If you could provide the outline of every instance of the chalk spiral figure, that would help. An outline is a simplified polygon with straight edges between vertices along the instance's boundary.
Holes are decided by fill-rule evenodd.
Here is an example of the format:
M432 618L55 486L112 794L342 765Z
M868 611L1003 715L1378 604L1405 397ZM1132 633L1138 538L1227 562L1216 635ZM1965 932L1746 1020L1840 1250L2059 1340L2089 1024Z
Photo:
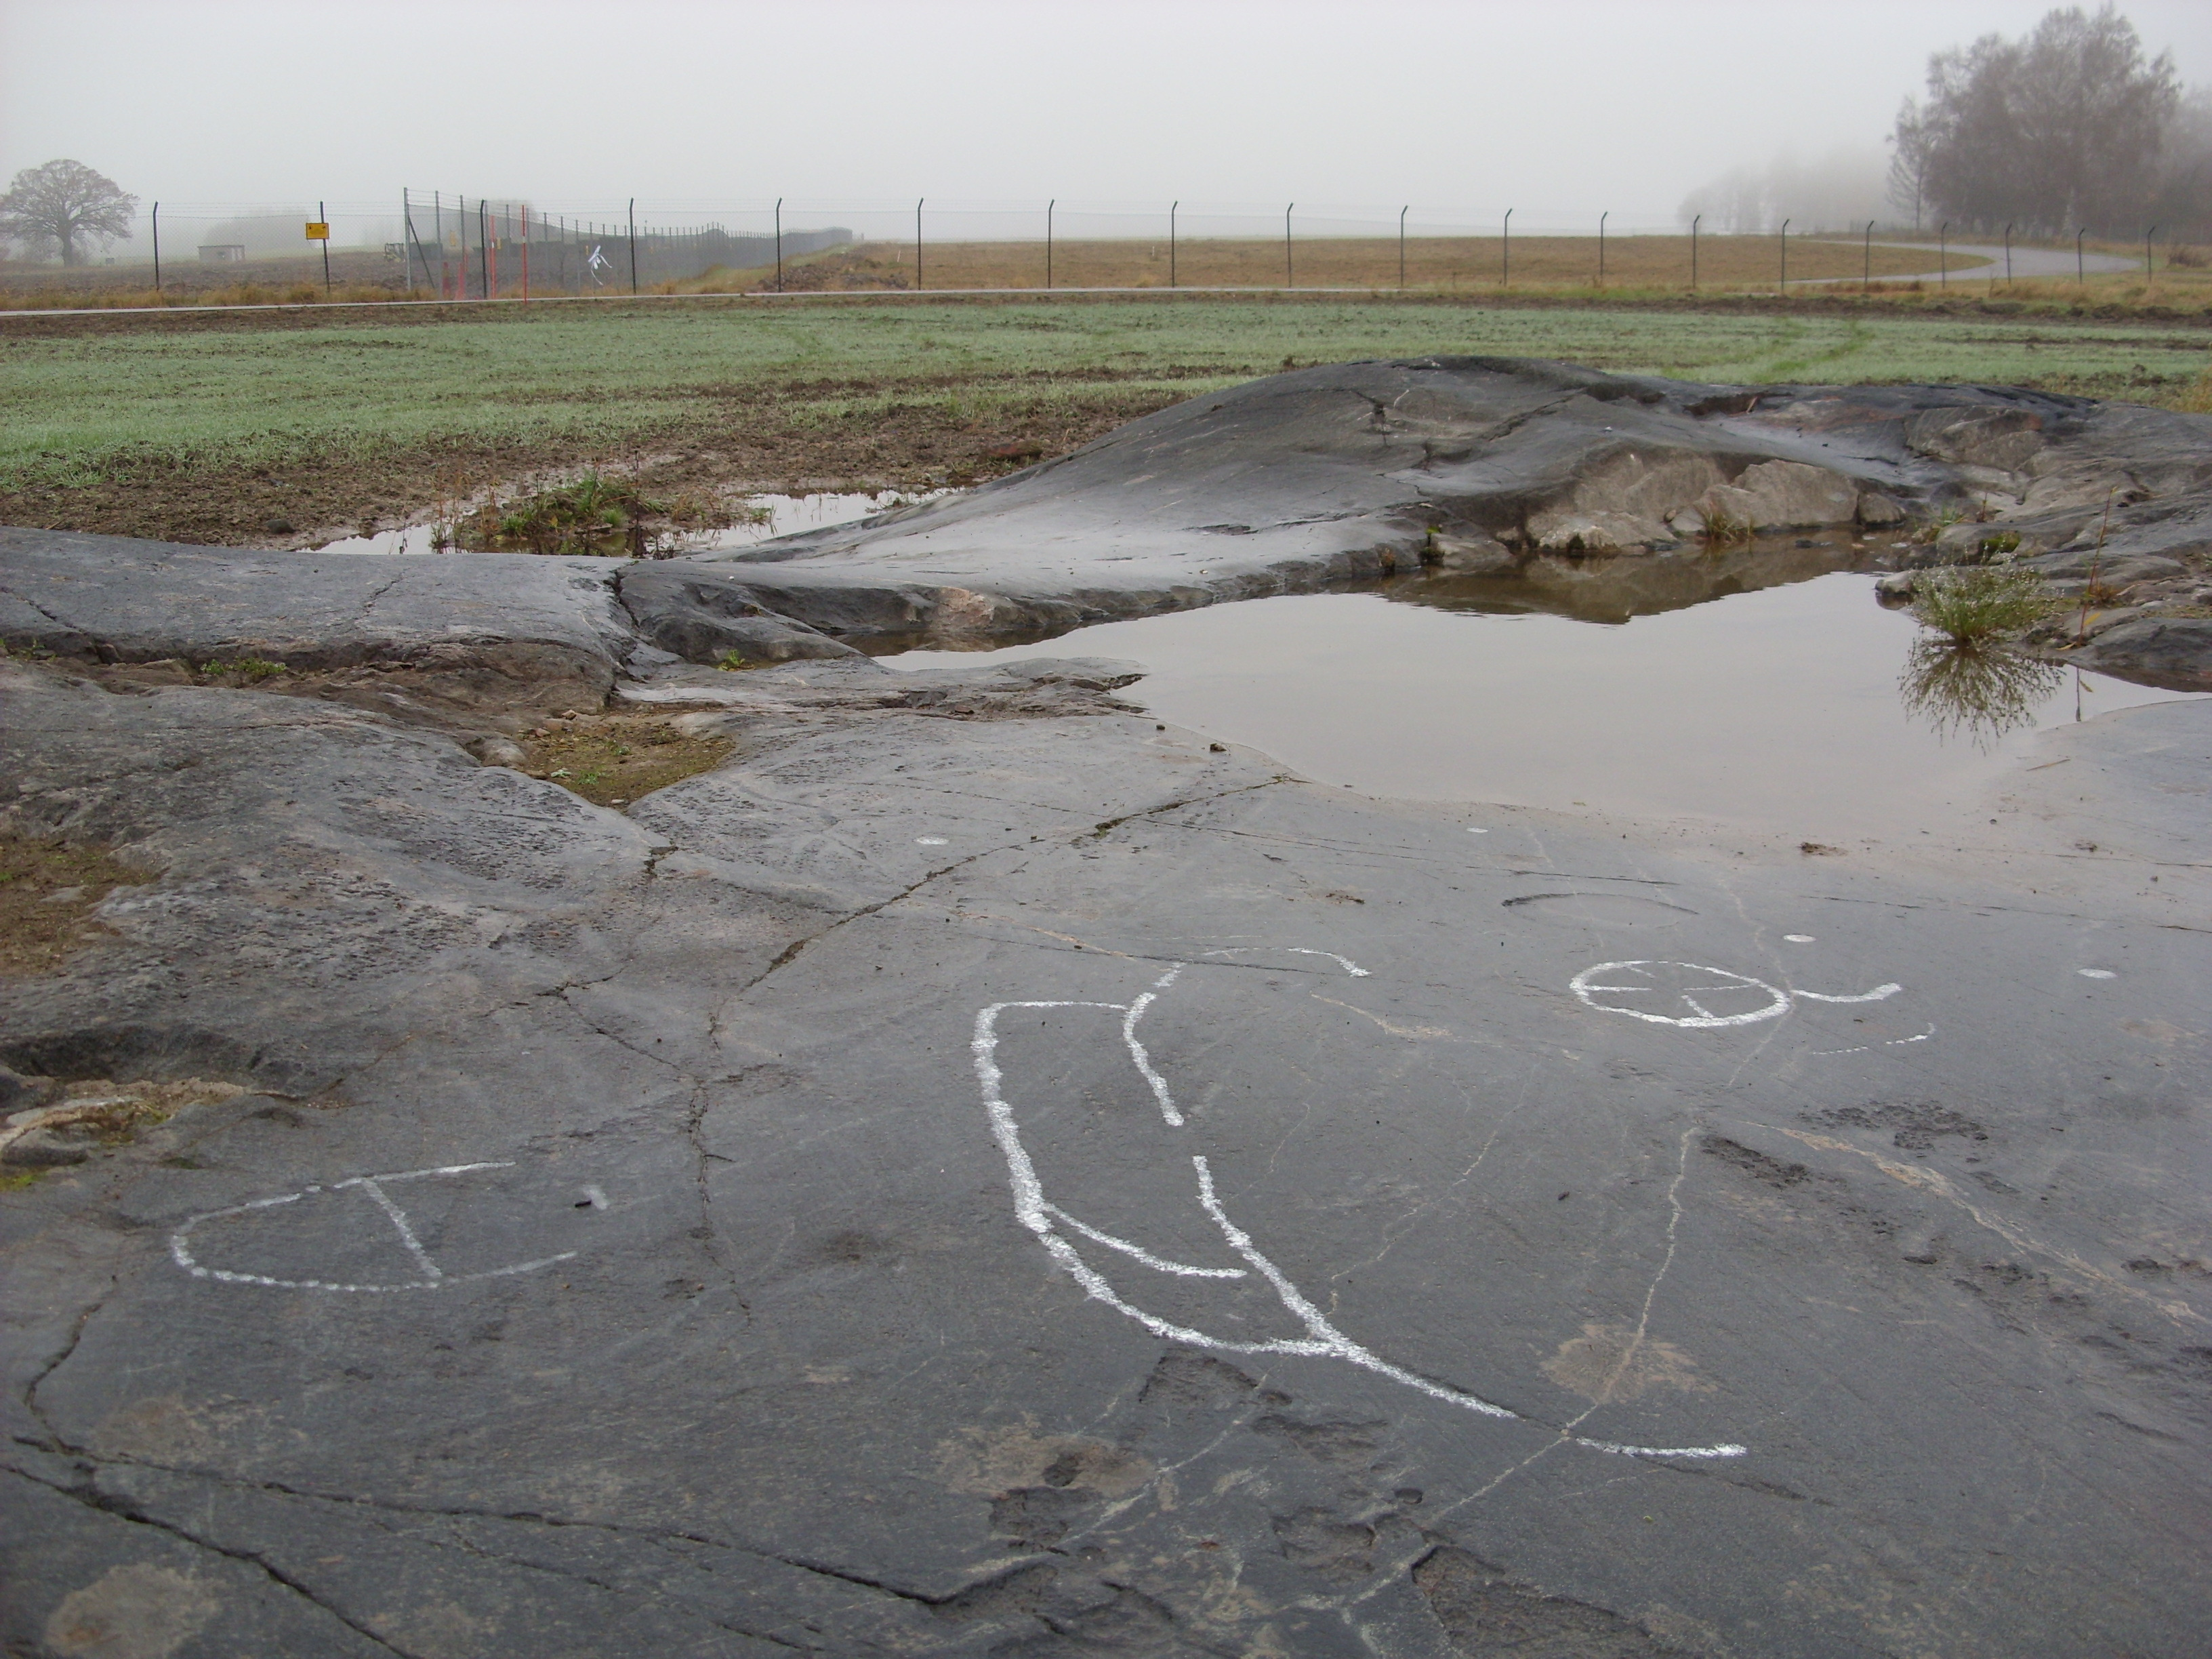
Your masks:
M1167 1079L1158 1070L1138 1034L1139 1023L1188 965L1176 963L1128 1004L1075 1000L1010 1000L986 1006L975 1016L971 1048L978 1085L994 1138L1006 1160L1017 1218L1090 1297L1127 1317L1158 1338L1224 1353L1294 1355L1338 1359L1395 1381L1441 1402L1486 1417L1546 1426L1469 1391L1435 1381L1383 1358L1340 1331L1228 1215L1220 1200L1206 1158L1194 1153L1190 1158L1199 1204L1243 1267L1206 1267L1177 1261L1085 1224L1048 1200L1022 1137L997 1056L1000 1015L1009 1010L1091 1008L1121 1014L1120 1033L1129 1060L1149 1089L1170 1131L1186 1127ZM1158 1316L1131 1303L1077 1251L1070 1233L1156 1271L1189 1279L1261 1279L1307 1334L1302 1337L1243 1340L1219 1338ZM1563 1441L1604 1454L1648 1458L1723 1459L1743 1456L1748 1449L1737 1443L1671 1447L1620 1443L1567 1433ZM1334 961L1348 976L1366 977L1369 971L1333 952L1285 947Z

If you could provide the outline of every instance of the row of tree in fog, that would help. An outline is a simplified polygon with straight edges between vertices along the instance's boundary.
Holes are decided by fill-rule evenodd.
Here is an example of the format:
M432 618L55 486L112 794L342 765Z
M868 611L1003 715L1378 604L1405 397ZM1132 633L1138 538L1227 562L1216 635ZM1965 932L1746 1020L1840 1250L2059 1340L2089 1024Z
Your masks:
M1893 132L1892 201L1925 221L1930 212L1985 230L2011 222L2022 229L2063 235L2082 228L2131 236L2158 219L2175 227L2202 227L2212 210L2212 93L2202 88L2185 99L2170 52L2148 59L2135 27L2108 3L2092 15L2075 6L2051 11L2027 37L2014 41L1993 33L1931 58L1925 100L1906 101Z
M1740 167L1692 192L1678 210L1684 223L1702 215L1705 228L1738 233L1771 231L1787 218L1797 228L1833 229L1876 220L1925 229L1948 220L1954 230L2069 236L2080 229L2132 239L2156 223L2175 238L2212 239L2212 87L2184 91L2170 52L2148 57L2134 25L2109 3L2092 14L2077 6L2054 9L2020 40L1993 33L1930 58L1925 97L1906 100L1890 137L1887 168L1876 151L1841 151L1808 165L1785 156L1765 168Z

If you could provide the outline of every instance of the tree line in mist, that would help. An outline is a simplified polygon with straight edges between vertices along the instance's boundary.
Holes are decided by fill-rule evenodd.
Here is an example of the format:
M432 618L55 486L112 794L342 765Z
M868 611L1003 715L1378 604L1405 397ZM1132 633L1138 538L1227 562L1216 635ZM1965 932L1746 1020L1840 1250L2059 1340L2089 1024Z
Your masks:
M1773 230L1787 217L1796 228L1832 229L1875 221L1924 230L1947 221L1957 231L2063 238L2079 232L2133 239L2156 225L2168 239L2212 240L2212 87L2185 90L2170 52L2148 57L2134 25L2109 3L2092 14L2077 6L2054 9L2018 40L1992 33L1930 58L1925 95L1905 100L1889 138L1887 172L1877 151L1843 151L1806 165L1785 157L1764 168L1740 167L1692 192L1678 210L1685 224L1702 215L1706 228L1745 234Z

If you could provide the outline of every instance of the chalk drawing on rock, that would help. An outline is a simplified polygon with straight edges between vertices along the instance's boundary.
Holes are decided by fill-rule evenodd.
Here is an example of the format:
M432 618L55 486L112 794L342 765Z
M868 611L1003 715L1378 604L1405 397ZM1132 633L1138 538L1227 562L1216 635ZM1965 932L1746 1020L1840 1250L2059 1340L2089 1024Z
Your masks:
M360 1294L439 1290L468 1283L537 1271L574 1258L579 1252L570 1250L542 1258L462 1274L447 1274L422 1245L408 1215L386 1189L391 1184L434 1177L453 1177L483 1170L514 1168L513 1161L491 1161L353 1177L325 1186L313 1185L292 1193L256 1200L189 1217L170 1237L170 1253L177 1266L194 1277L228 1284ZM323 1194L356 1194L367 1200L394 1233L398 1245L414 1264L418 1277L395 1282L345 1282L313 1278L288 1278L210 1267L198 1261L191 1238L204 1224L265 1212ZM586 1188L586 1203L596 1208L605 1207L603 1194L592 1204L598 1188Z
M1644 1022L1692 1029L1712 1029L1752 1024L1783 1016L1798 1000L1839 1005L1881 1001L1902 991L1902 985L1887 982L1864 993L1832 994L1780 988L1749 975L1695 963L1645 959L1598 963L1575 975L1569 987L1579 1000L1595 1010L1622 1014Z
M1170 1131L1186 1127L1170 1086L1138 1036L1138 1024L1188 965L1176 963L1128 1004L1068 1000L1010 1000L985 1006L975 1016L970 1048L978 1084L994 1139L1006 1159L1017 1218L1089 1297L1122 1314L1158 1338L1223 1352L1255 1355L1268 1353L1335 1358L1398 1382L1439 1401L1486 1417L1548 1427L1508 1407L1392 1363L1350 1337L1334 1323L1231 1217L1221 1201L1208 1159L1194 1153L1188 1158L1199 1206L1243 1267L1209 1267L1174 1260L1085 1223L1048 1199L1023 1137L999 1057L1000 1015L1013 1010L1096 1009L1121 1014L1120 1032L1127 1054L1152 1094ZM1077 1247L1079 1238L1152 1270L1184 1279L1255 1280L1264 1283L1305 1334L1296 1338L1230 1340L1156 1316L1131 1301ZM1564 1443L1620 1456L1721 1460L1745 1455L1747 1448L1735 1443L1671 1447L1626 1444L1573 1434L1571 1425L1559 1435ZM1297 947L1251 946L1206 952L1218 957L1275 949L1328 958L1349 975L1367 976L1367 971L1334 952Z

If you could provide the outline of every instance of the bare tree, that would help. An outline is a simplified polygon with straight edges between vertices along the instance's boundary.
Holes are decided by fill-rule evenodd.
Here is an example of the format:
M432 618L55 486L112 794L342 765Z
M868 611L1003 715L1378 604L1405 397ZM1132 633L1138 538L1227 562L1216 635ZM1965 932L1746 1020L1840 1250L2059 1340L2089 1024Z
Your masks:
M1893 151L1887 175L1886 195L1887 201L1901 213L1910 210L1916 234L1922 228L1929 155L1929 134L1917 102L1907 97L1900 109L1889 142Z
M1993 33L1930 58L1926 104L1907 106L1892 137L1902 158L1912 146L1924 157L1923 187L1928 202L1952 217L1987 228L2005 222L2054 234L2081 225L2134 227L2157 185L2163 137L2180 104L2180 91L2170 53L2147 61L2135 27L2109 3L2091 15L2078 6L2052 10L2024 39L2014 41Z
M58 159L18 173L0 203L0 237L22 243L35 258L57 250L64 266L78 264L82 244L95 240L103 247L116 238L130 238L138 199L96 171L74 160Z

